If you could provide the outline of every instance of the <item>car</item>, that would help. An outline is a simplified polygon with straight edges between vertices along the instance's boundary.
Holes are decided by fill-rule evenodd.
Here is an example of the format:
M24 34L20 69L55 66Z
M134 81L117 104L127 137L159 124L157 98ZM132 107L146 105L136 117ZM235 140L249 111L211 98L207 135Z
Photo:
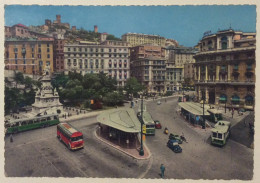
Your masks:
M179 135L175 135L171 133L170 132L169 139L171 140L175 140L179 143L177 144L182 144L183 141Z
M179 146L177 141L175 140L170 139L167 143L167 145L173 152L177 153L181 153L182 152L182 148Z
M160 121L156 120L154 121L155 125L156 130L157 129L161 129L162 127L160 123Z
M160 105L161 103L160 99L158 102L157 100L157 105Z

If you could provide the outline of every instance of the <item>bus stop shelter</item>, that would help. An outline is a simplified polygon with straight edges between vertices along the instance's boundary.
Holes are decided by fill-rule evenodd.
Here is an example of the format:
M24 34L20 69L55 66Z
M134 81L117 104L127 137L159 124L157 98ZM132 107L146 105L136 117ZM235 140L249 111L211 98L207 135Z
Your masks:
M203 114L203 106L202 108L199 104L192 102L180 102L178 104L181 109L181 113L190 123L195 124L201 125ZM210 115L207 111L207 109L205 106L204 111L204 116L205 118L209 116Z
M97 121L101 124L99 125L100 129L99 134L100 136L109 140L117 145L130 148L132 147L136 148L139 144L138 135L139 134L141 130L141 126L140 122L137 117L135 111L131 108L116 108L118 109L114 109L102 112L98 117L97 115Z

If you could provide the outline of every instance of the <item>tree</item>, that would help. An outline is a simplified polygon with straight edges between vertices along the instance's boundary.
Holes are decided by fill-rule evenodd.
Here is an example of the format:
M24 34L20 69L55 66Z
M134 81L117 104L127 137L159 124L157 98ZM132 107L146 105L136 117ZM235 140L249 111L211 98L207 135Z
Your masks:
M20 72L15 72L15 74L14 79L16 83L16 89L18 84L23 84L24 80L24 77L22 73Z
M135 77L130 77L132 78L127 79L126 84L124 88L124 89L127 93L128 95L135 96L139 93L138 92L142 91L144 88L138 81Z
M104 103L109 106L120 105L124 102L123 101L124 97L122 93L115 91L114 92L110 92L105 95L103 99Z

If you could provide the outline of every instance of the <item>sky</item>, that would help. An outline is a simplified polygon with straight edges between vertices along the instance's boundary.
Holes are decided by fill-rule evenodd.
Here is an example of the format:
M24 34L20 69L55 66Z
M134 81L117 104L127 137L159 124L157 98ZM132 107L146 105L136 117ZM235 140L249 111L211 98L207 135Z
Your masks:
M68 23L72 26L74 25L78 28L82 28L93 31L94 25L98 25L98 32L106 32L121 38L122 35L128 32L160 35L166 38L177 40L181 46L195 46L202 37L204 32L209 31L215 33L219 30L229 29L230 25L233 30L240 30L244 32L256 32L256 5L222 5L182 6L98 6L52 6L24 5L5 5L5 26L11 26L18 23L21 23L27 26L32 25L42 25L45 23L45 19L56 20L56 14L61 14L61 22Z

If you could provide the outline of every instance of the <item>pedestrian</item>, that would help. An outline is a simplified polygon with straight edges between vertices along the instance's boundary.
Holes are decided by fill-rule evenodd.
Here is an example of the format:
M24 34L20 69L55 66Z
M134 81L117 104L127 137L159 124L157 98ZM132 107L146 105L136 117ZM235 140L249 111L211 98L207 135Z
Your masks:
M160 167L161 173L161 178L164 178L165 167L162 163Z
M11 133L10 137L10 141L12 144L13 140L13 137Z

